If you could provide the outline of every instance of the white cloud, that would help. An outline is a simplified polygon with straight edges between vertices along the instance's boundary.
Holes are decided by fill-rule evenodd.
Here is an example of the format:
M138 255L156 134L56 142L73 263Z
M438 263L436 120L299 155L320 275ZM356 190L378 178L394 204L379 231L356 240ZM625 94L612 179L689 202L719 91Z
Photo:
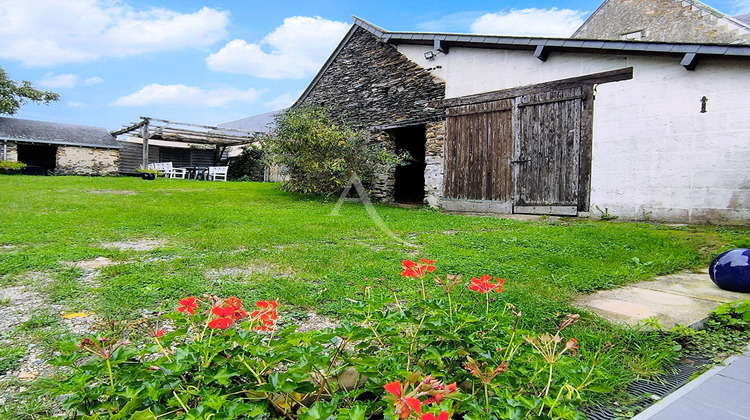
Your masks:
M104 80L100 77L96 76L85 80L81 83L80 76L73 74L65 74L55 75L52 73L48 73L40 80L38 84L43 87L50 88L73 88L82 84L89 86L95 85L103 82Z
M76 108L86 108L88 105L84 103L76 101L68 101L66 104L67 107Z
M269 34L259 43L248 43L244 40L236 39L229 42L220 50L207 58L207 65L212 70L240 74L246 74L258 77L274 79L293 78L303 78L317 72L350 27L348 23L333 21L317 17L296 16L285 19L282 25ZM270 51L265 52L263 47Z
M505 12L484 14L472 24L471 29L472 33L487 34L558 37L570 37L579 26L583 24L586 12L575 10L554 8L550 9L541 9L531 8L529 9L512 10Z
M0 58L19 61L27 66L49 66L58 64L93 60L104 57L121 57L143 53L176 49L208 47L226 36L226 27L229 21L229 13L205 7L193 13L181 13L161 8L137 11L122 0L36 0L32 1L0 0Z
M241 90L233 88L222 88L211 90L205 90L198 87L179 84L167 85L151 84L146 86L137 92L122 97L114 101L111 105L116 106L147 106L152 105L200 108L210 108L221 107L233 102L241 102L250 103L256 101L262 92L255 89Z
M84 83L85 85L90 86L102 83L105 81L100 77L96 76L85 80Z
M750 0L735 0L733 6L732 13L736 15L739 15L746 14L750 13Z
M44 78L39 81L39 85L43 87L50 88L72 88L76 86L79 81L79 76L72 74L62 74L54 76L52 73L47 73Z
M417 29L421 31L432 32L467 32L472 23L485 13L472 10L468 12L460 12L443 16L439 19L431 21L424 22L417 25Z
M300 90L296 92L291 92L285 93L277 97L270 101L263 103L268 109L275 110L287 108L293 104L299 97L303 91Z

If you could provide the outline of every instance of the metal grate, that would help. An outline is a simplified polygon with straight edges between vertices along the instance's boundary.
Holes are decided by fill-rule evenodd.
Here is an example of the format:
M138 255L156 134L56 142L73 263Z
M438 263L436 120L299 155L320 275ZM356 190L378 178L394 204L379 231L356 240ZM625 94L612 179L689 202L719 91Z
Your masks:
M625 407L604 406L600 407L581 407L580 411L590 420L613 420L621 417L618 412L634 411L639 412L647 408L686 384L695 373L702 370L709 360L704 358L691 357L684 359L678 364L671 373L662 376L657 381L639 380L633 382L626 388L626 392L637 400L630 405Z

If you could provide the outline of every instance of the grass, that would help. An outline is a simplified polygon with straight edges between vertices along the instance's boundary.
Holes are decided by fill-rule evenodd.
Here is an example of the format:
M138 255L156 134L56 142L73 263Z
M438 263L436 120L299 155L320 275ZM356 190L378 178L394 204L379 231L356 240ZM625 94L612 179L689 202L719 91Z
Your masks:
M46 283L29 285L45 293L49 300L71 311L92 311L106 318L136 318L144 310L174 309L179 299L188 295L214 294L251 300L278 299L293 313L309 309L340 317L368 285L406 301L417 298L419 288L400 276L401 260L424 257L436 260L439 273L461 274L466 278L488 274L505 279L503 299L521 308L528 328L550 328L550 313L574 311L569 302L579 294L614 287L681 270L704 268L720 250L750 246L747 228L719 227L693 227L552 218L528 221L446 214L431 209L406 209L384 205L376 209L391 230L417 247L397 243L380 232L359 203L345 203L338 216L330 216L334 202L315 197L283 193L277 184L202 182L158 179L148 182L133 178L46 177L0 176L2 227L0 231L0 285L28 284L33 273L46 273ZM628 331L630 359L612 359L606 367L615 381L626 381L640 373L658 371L654 358L668 362L673 356L674 341L659 340L646 333ZM622 335L622 330L587 315L574 331L586 341L599 343ZM103 256L119 264L103 267L92 281L84 281L86 270L65 264L90 260ZM55 323L43 312L20 328L56 330ZM161 245L145 250L119 249L112 243L154 241Z

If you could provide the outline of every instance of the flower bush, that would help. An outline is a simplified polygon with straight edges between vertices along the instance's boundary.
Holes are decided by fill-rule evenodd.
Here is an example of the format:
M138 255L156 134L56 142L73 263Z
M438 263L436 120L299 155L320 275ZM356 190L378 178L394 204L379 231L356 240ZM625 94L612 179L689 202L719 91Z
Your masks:
M429 420L465 419L584 418L576 408L585 390L601 390L596 372L599 355L611 347L607 344L586 359L581 356L578 340L563 337L564 330L577 321L578 315L569 314L560 321L555 331L536 334L521 328L522 311L502 301L502 280L483 275L464 285L460 276L436 277L435 260L404 261L402 276L420 280L422 300L406 305L377 288L366 287L365 298L338 328L300 333L295 325L279 325L279 314L284 309L275 300L258 300L251 312L237 297L187 297L179 301L176 311L137 323L149 333L125 329L82 340L78 351L58 356L52 363L72 368L71 375L55 392L67 396L62 406L73 415L87 418L134 419L178 418L183 419L406 419Z

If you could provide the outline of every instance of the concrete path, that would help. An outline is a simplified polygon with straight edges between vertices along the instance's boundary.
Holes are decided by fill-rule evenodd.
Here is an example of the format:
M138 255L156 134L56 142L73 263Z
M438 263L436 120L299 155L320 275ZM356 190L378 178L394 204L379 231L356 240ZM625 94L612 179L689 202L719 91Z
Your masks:
M707 316L720 304L742 299L750 299L750 294L725 291L719 288L711 281L707 270L699 272L685 272L672 275L659 277L651 281L647 281L616 289L602 291L576 299L574 304L595 312L611 322L634 325L654 317L664 329L669 329L677 324L685 326L700 327Z
M750 420L750 347L743 355L730 357L720 366L715 367L682 387L636 416L631 420L704 420L708 419L725 420Z

